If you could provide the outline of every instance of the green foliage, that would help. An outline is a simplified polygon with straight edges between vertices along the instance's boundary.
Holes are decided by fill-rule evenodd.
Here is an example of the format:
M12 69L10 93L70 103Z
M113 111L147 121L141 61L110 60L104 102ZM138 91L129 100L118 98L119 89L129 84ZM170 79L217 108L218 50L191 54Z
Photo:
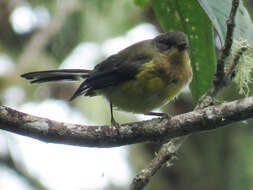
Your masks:
M135 5L142 7L145 7L147 3L147 0L134 0Z
M198 0L201 6L205 11L208 16L212 22L221 39L223 44L224 44L224 40L226 35L226 21L228 20L232 4L232 0ZM242 2L243 1L239 1L241 2L238 10L236 16L236 21L235 19L236 24L234 36L234 38L238 40L242 38L248 41L248 43L253 43L253 37L252 33L253 29L253 25L249 15L247 11Z
M84 8L82 12L83 22L84 22L83 27L83 40L85 41L90 40L88 41L102 42L106 39L109 39L119 35L125 34L126 31L138 24L142 21L142 15L143 11L139 7L135 6L133 2L128 0L108 0L104 1L98 0L82 0Z
M46 49L50 56L53 56L59 63L63 61L70 53L76 46L80 41L82 37L82 22L81 11L75 11L77 12L73 12L69 17L68 16L64 24L61 28L51 40Z
M183 31L189 36L191 58L194 75L191 84L191 90L195 103L201 97L212 84L213 78L215 71L215 64L216 60L214 50L212 25L209 19L197 1L193 0L151 0L151 3L156 15L159 20L162 27L164 31L174 30L178 30Z
M240 59L236 69L236 75L234 80L237 85L239 89L239 94L243 94L247 96L249 93L249 84L252 83L251 70L252 72L252 48L249 44L253 44L253 37L252 33L253 29L253 25L249 15L241 0L238 12L237 12L235 21L236 25L234 32L234 41L230 58L228 62L232 62L235 57L242 47L249 49ZM217 0L198 0L200 4L206 12L213 24L220 37L222 45L224 43L227 29L225 24L229 17L230 11L232 5L230 0L219 1Z

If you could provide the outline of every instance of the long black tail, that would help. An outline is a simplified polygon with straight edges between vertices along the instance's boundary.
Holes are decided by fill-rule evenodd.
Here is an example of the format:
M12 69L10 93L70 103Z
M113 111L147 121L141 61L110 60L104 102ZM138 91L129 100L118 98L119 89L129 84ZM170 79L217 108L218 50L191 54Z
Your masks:
M58 81L76 81L81 79L79 78L87 78L90 71L91 70L75 69L63 69L61 70L54 70L42 71L26 73L21 75L21 77L31 81L31 83L40 83Z

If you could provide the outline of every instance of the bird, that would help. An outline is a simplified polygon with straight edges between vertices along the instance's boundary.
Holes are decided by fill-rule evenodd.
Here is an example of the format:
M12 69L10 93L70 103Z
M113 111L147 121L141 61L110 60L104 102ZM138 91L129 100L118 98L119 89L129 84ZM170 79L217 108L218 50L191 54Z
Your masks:
M93 70L79 69L64 69L40 71L31 72L20 75L32 83L40 83L60 81L82 81L80 85L69 100L73 100L82 95L90 97L100 95L104 96L109 101L111 116L111 124L117 126L119 125L114 118L113 111L114 107L128 112L154 115L155 113L151 111L160 107L173 99L180 93L182 89L190 83L193 74L191 64L189 53L189 43L187 35L183 32L179 31L172 31L159 34L154 38L138 42L110 56L106 59L95 66Z

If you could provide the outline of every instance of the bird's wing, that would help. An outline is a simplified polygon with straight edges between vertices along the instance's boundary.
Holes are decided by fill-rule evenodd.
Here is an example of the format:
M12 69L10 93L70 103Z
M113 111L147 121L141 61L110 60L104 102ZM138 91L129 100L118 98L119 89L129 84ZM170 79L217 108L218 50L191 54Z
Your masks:
M138 72L138 70L142 64L149 62L149 61L153 58L149 55L142 54L133 56L129 56L126 54L117 54L111 56L96 66L92 72L90 72L88 78L82 83L78 89L74 94L71 99L71 100L80 95L84 94L87 96L92 96L96 95L96 90L102 89L107 87L119 85L121 83L126 81L135 79L135 77Z

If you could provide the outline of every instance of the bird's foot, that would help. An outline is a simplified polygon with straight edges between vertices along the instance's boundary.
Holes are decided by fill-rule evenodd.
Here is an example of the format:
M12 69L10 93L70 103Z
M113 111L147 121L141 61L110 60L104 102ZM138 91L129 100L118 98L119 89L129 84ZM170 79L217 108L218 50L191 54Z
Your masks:
M120 134L119 130L120 126L121 125L112 118L111 121L111 126L112 126L116 129L118 136Z

